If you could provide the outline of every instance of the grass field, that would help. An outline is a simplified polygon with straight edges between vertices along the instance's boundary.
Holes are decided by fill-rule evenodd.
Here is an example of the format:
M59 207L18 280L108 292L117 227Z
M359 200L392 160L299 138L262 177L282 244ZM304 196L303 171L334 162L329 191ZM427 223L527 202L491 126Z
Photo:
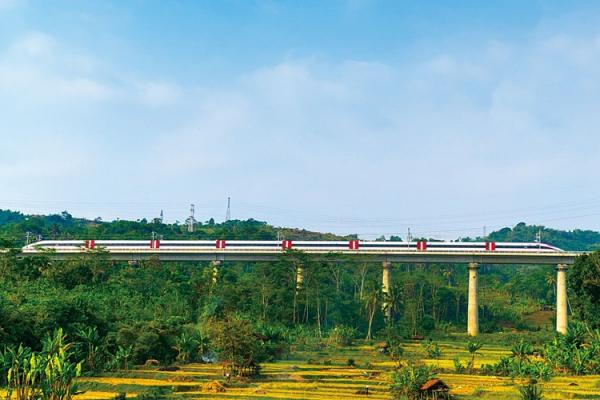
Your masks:
M215 364L193 364L182 366L179 371L161 372L151 367L139 367L130 371L80 379L81 389L86 391L76 397L81 400L108 399L123 391L129 396L153 390L160 390L174 398L187 399L199 398L216 399L352 399L360 398L389 399L389 373L395 364L386 356L379 354L373 345L363 344L344 348L327 348L317 351L295 351L291 360L264 364L261 378L237 382L227 385L225 392L217 393L206 391L206 384L215 380L223 382L220 366ZM521 382L501 377L453 374L453 358L460 357L465 364L469 357L464 344L459 342L441 342L442 356L438 359L426 359L424 350L420 343L409 343L405 345L405 357L420 360L424 363L437 366L441 371L438 375L451 387L451 393L459 399L519 399L518 386ZM600 376L573 377L569 376L558 376L542 384L546 399L600 399ZM484 346L476 361L476 368L484 363L493 363L509 353L509 349L499 346ZM359 390L368 386L370 395L356 394ZM356 366L348 366L348 359L353 359Z

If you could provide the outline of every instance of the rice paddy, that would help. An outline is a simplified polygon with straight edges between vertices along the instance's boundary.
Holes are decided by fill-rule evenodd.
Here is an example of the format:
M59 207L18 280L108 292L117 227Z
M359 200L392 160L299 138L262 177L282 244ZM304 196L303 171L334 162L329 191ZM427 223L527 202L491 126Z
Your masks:
M156 367L140 367L127 371L79 379L81 393L76 396L77 400L100 400L111 399L119 393L126 393L128 397L157 390L175 399L315 399L390 399L389 386L389 375L395 364L388 356L379 354L375 345L361 344L342 348L296 349L289 360L263 364L261 378L235 380L225 384L220 364L192 364L181 366L179 371L158 371ZM463 342L440 342L442 353L440 359L427 359L421 343L406 343L404 357L435 366L441 372L437 375L450 386L452 394L458 399L519 399L518 387L524 382L502 377L461 374L454 373L453 358L458 357L465 364L470 358ZM600 376L556 376L550 381L541 383L546 399L600 399ZM502 357L510 353L508 349L500 346L484 345L475 361L476 368L486 363L495 363Z

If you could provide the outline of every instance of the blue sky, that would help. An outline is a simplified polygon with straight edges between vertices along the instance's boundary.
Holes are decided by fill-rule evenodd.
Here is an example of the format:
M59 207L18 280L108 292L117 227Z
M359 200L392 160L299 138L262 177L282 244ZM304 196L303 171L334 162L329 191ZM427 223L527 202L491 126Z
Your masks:
M324 1L66 1L0 0L0 207L36 213L67 210L76 215L105 218L154 218L162 208L168 221L184 221L190 203L196 203L197 219L224 218L227 197L231 195L234 218L256 218L280 225L358 234L365 238L405 233L409 226L415 234L444 238L480 234L485 225L492 229L523 221L556 227L600 229L600 192L596 189L600 135L600 2L506 1L423 2L366 0Z

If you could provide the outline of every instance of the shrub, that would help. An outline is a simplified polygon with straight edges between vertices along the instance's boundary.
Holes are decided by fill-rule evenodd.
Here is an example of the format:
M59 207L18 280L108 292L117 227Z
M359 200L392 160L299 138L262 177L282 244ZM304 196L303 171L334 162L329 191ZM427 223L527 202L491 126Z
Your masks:
M355 360L351 358L349 358L346 363L347 366L355 366Z
M438 359L441 355L442 354L441 350L439 346L436 342L429 341L425 343L423 343L423 347L424 347L428 358L434 359Z
M512 357L524 361L528 359L528 356L532 355L534 352L533 346L529 343L522 339L511 348Z
M591 373L592 374L600 372L600 332L594 332L590 334L582 323L573 323L569 328L566 335L558 335L548 344L544 347L544 356L549 366L555 369L566 371L579 375Z
M436 376L435 375L430 367L426 366L417 366L410 364L393 372L392 377L391 391L394 399L418 400L424 398L422 393L420 391L421 386L426 382Z
M273 361L282 358L288 354L290 350L290 333L287 328L275 325L259 324L256 329L262 338L263 346L263 351L266 357L266 361Z
M343 325L336 325L329 333L328 342L330 345L347 346L351 345L353 341L357 334L356 329Z
M153 389L148 392L142 393L141 393L135 398L138 400L162 400L166 399L166 395L164 389Z
M544 398L542 389L537 385L537 381L531 379L527 385L519 388L520 395L522 400L543 400Z
M464 373L466 369L466 365L462 364L462 363L459 358L457 358L457 357L453 359L454 367L455 372L459 374L460 374Z
M552 378L553 372L549 365L544 362L536 362L531 364L531 376L545 381L549 381Z
M425 335L429 334L429 333L435 329L435 320L432 316L428 315L424 315L421 320L420 323L420 331Z
M267 351L269 340L258 332L249 319L237 314L226 315L222 320L214 319L210 320L207 331L210 342L221 359L227 361L231 364L231 372L235 375L255 375L259 373L260 369L259 364L267 360L270 356Z

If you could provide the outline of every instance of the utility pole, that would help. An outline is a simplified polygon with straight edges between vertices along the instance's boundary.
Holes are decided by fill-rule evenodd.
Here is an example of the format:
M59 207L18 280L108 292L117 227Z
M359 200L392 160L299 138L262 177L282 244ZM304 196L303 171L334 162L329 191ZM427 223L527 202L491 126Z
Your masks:
M164 214L162 209L161 208L160 215L160 223L162 224L164 221Z
M539 228L537 233L536 234L536 241L538 244L539 248L541 248L541 228Z
M412 237L410 227L408 227L407 236L407 243L411 244L409 243L412 241Z
M230 197L228 197L227 204L227 209L226 214L225 221L230 221L231 217L230 202Z
M484 224L483 229L483 240L485 241L487 240L487 236L486 227Z
M188 219L188 232L192 233L194 229L194 225L195 217L194 218L195 211L195 206L196 205L192 204L190 206L190 216Z

